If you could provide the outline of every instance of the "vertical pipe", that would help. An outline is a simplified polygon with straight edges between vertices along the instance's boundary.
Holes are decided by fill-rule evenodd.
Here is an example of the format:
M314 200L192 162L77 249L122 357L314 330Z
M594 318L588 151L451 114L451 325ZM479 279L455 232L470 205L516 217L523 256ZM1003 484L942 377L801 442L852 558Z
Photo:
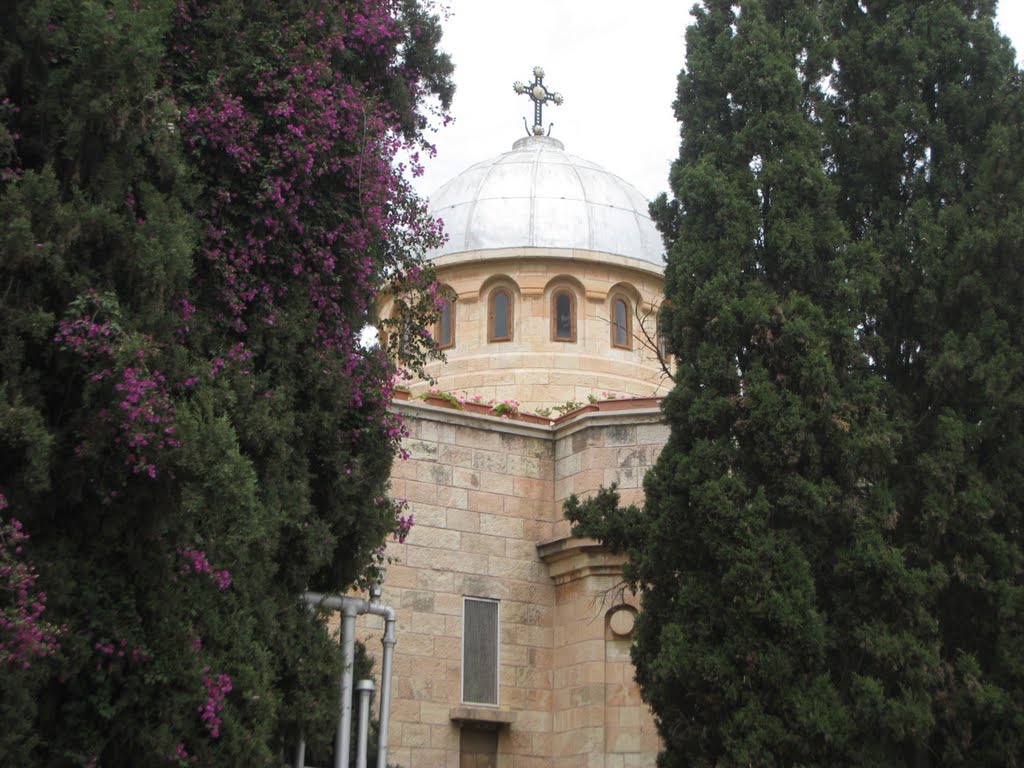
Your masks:
M361 679L356 684L356 690L359 694L356 768L367 768L367 747L369 724L370 696L374 689L374 683L372 679Z
M387 757L389 742L389 726L393 657L396 640L396 618L393 609L386 609L385 620L385 632L382 638L383 654L381 673L381 693L378 744L377 768L387 768Z
M349 768L349 759L351 728L351 699L353 688L355 646L355 624L358 607L346 601L342 611L342 643L343 665L341 680L341 689L340 716L337 734L334 768Z
M300 739L296 751L296 755L294 764L294 768L305 768L305 753L306 743L303 735Z

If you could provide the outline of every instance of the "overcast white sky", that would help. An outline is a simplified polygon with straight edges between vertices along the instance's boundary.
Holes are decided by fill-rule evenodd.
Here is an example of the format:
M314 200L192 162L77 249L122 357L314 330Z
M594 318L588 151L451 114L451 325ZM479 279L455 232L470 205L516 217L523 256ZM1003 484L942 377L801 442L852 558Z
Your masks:
M684 34L693 0L546 0L539 2L500 0L439 0L451 9L441 46L453 56L457 89L452 110L456 122L434 135L438 154L415 185L426 196L469 165L509 150L514 140L525 135L523 116L532 124L533 105L527 95L517 96L511 87L514 81L532 82L532 68L537 65L545 67L545 84L565 97L564 105L544 108L544 123L555 123L551 135L563 141L568 152L584 157L625 178L649 198L668 188L667 173L679 147L678 127L671 110L677 75L685 62ZM1016 44L1019 62L1024 44L1024 0L1001 0L998 21L1003 32Z

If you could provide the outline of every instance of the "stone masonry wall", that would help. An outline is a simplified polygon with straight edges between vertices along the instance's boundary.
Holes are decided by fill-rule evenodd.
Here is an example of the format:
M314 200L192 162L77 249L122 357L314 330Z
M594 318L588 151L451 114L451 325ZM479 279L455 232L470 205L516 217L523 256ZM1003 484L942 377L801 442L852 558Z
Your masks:
M628 660L628 637L608 633L608 610L637 603L631 596L610 605L600 602L619 583L618 564L591 543L580 561L562 517L562 502L570 493L587 494L612 481L619 482L624 502L639 501L643 474L657 456L666 434L656 409L586 414L574 421L553 426L528 424L411 402L399 404L411 433L404 443L410 459L394 464L391 495L407 500L416 522L405 544L390 543L388 553L399 561L388 567L383 600L397 610L398 641L394 669L390 763L410 768L460 768L460 749L479 740L451 719L461 707L462 597L467 596L500 600L499 718L513 721L498 728L496 766L503 768L581 767L622 768L652 764L657 748L649 713L639 701ZM371 617L359 618L360 633L372 654L379 655L381 623Z

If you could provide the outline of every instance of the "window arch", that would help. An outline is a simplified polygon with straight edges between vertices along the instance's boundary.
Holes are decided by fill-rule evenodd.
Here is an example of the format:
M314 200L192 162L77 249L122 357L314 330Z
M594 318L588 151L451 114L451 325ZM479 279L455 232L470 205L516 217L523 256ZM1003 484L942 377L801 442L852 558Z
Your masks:
M577 334L576 299L574 292L567 288L559 288L554 291L551 297L551 341L566 342L577 342Z
M632 310L630 300L622 295L616 295L612 297L611 316L611 343L614 348L632 349Z
M514 319L512 294L510 290L504 287L498 287L490 293L488 301L488 342L494 342L511 341L513 337L513 323Z
M447 349L453 347L455 343L455 300L447 297L440 300L441 304L438 319L435 325L434 337L439 349Z

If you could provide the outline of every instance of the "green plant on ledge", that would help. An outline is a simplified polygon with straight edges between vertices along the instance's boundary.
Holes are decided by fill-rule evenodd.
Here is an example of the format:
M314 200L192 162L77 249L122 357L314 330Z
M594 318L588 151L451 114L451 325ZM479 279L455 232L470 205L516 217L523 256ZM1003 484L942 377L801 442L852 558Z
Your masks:
M512 399L507 399L492 405L492 413L501 417L506 417L519 414L520 401Z
M426 400L432 397L440 398L446 401L453 407L461 410L462 406L465 401L464 397L460 397L450 392L441 391L436 388L432 388L419 396L419 399Z

